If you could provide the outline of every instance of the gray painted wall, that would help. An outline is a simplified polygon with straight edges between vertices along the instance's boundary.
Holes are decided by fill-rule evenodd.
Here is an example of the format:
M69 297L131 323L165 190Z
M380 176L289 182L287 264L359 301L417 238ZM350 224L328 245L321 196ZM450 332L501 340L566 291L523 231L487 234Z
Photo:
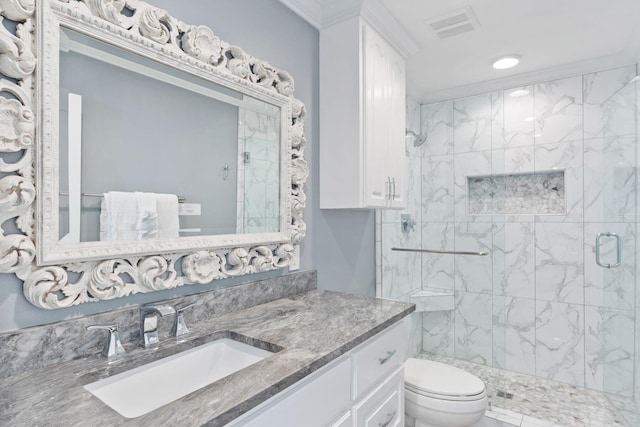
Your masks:
M150 0L151 3L171 11L174 16L186 22L210 26L223 40L241 47L251 54L289 72L296 81L296 96L305 103L308 111L306 133L308 144L306 155L312 172L305 188L308 196L305 217L308 227L307 237L301 248L301 270L318 269L318 287L325 289L370 295L375 294L374 211L319 211L318 170L318 151L319 129L318 125L319 85L319 38L316 30L276 0L185 0L178 2L174 0ZM116 300L85 304L67 309L47 311L32 306L22 297L22 283L14 275L0 275L0 331L4 331L57 321L70 317L106 311L125 306L164 299L174 296L197 293L214 288L279 275L286 272L276 271L263 274L219 281L206 285L185 286L179 289L138 295ZM6 233L12 231L4 224Z

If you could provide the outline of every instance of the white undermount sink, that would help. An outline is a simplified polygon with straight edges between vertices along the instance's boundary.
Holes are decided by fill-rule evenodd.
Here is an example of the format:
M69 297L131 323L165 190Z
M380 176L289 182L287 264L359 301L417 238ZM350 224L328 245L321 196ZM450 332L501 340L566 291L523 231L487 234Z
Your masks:
M229 339L223 338L194 348L84 386L90 392L126 418L134 418L147 413L257 362L274 353Z

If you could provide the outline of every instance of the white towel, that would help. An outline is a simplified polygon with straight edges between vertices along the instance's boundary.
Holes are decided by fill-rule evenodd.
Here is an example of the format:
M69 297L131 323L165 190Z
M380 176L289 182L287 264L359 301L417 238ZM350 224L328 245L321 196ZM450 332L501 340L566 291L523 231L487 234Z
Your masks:
M103 200L101 204L100 224L100 240L136 240L138 236L136 225L138 221L138 213L136 197L134 193L122 192L109 192L103 194Z
M158 216L158 209L156 201L156 194L150 193L136 192L137 216L136 230L138 231L137 239L141 240L154 239L158 237L158 229L159 225Z
M156 198L158 217L158 238L175 238L179 237L179 215L178 196L171 194L156 194Z
M175 238L179 236L178 199L176 195L137 192L133 193L127 192L109 192L104 194L101 206L100 223L100 240L121 240L126 241L162 238Z

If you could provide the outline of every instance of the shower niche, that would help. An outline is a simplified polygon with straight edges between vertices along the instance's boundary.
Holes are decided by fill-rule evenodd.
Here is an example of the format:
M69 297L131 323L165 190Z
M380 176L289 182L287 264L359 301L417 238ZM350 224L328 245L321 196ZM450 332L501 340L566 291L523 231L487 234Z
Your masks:
M566 215L565 190L565 170L554 170L552 171L512 174L501 174L481 176L467 176L467 215Z

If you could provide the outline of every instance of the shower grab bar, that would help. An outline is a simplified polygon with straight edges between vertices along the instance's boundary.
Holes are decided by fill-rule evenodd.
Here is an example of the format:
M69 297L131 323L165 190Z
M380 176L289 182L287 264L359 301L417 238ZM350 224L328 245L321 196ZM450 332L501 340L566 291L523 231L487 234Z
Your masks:
M480 252L458 251L447 251L427 249L403 248L392 247L391 249L392 251L415 252L422 253L445 254L461 255L480 256L486 256L490 254L487 252Z
M596 262L599 266L609 269L621 266L621 240L620 236L615 233L611 232L602 232L597 235L596 240L595 254ZM616 264L606 264L601 262L600 243L602 237L614 237L616 240Z

